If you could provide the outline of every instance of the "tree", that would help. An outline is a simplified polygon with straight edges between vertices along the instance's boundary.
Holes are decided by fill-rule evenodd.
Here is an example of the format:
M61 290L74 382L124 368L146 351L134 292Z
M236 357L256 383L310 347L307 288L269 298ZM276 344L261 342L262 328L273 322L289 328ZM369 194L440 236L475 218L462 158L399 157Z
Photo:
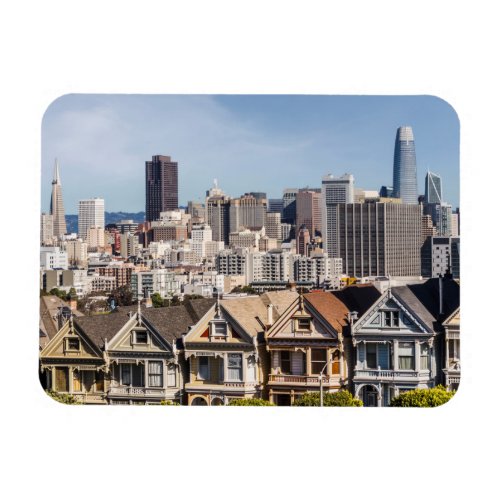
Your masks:
M323 393L323 406L354 407L358 407L363 406L362 401L356 398L354 398L350 392L346 390L339 390L338 392L332 393ZM298 399L294 401L293 406L320 406L320 392L307 392Z
M132 292L129 286L125 285L117 288L110 293L110 297L114 298L116 306L128 306L133 304L133 297Z
M52 288L49 293L58 297L63 300L65 300L67 297L67 293L57 288Z
M276 406L271 402L263 399L255 398L244 398L240 399L234 399L229 402L229 406Z
M430 389L417 389L405 392L392 399L390 406L393 407L423 407L427 408L440 406L446 403L455 395L456 391L447 391L445 387L441 385L435 387Z
M154 308L164 307L164 300L159 293L156 292L151 295L152 304Z

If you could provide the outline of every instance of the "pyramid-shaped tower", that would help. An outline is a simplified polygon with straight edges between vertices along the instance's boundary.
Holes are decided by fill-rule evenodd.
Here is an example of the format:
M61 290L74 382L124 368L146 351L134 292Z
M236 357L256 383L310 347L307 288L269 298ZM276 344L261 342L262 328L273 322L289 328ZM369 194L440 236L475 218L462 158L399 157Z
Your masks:
M50 207L50 213L53 217L53 235L56 237L66 234L67 230L63 201L61 182L60 183L59 167L57 159L55 160L54 175L52 183L52 189Z

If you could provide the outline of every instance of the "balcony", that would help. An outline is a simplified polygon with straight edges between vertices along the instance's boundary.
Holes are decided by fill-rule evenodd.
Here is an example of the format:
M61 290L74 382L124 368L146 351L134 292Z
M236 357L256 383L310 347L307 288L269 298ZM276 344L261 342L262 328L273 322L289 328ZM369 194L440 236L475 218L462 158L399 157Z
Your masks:
M402 370L388 370L366 369L354 369L354 378L357 380L364 379L368 380L387 381L403 380L415 382L420 379L429 379L430 374L429 370L421 371L420 372L409 370L408 371Z
M319 379L319 375L299 375L277 374L271 374L268 381L270 384L291 385L298 385L306 387L319 387L320 384ZM340 385L340 375L328 376L323 375L323 386Z
M143 397L159 397L164 398L166 394L165 389L161 388L130 387L111 387L109 390L109 397L118 396Z

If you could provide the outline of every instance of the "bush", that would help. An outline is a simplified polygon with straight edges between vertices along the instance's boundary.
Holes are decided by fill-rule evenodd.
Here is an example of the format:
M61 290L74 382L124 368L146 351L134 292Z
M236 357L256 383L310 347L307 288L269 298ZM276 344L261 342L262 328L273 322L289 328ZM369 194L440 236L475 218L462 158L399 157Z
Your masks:
M358 407L363 406L362 401L356 398L354 398L350 392L346 390L341 390L334 393L323 393L323 406L327 406L332 407L332 406L343 407ZM320 392L307 392L300 398L294 401L293 406L320 406Z
M447 391L445 387L441 385L435 387L430 389L417 389L405 392L392 399L390 406L393 407L435 407L440 406L446 403L455 395L456 391Z
M229 406L276 406L271 402L263 399L255 398L244 398L240 399L234 399L229 402Z
M46 393L57 402L65 404L74 405L82 404L74 396L70 394L60 393L51 390L47 390Z
M180 406L180 403L175 401L169 400L162 400L160 404L163 405L169 405Z

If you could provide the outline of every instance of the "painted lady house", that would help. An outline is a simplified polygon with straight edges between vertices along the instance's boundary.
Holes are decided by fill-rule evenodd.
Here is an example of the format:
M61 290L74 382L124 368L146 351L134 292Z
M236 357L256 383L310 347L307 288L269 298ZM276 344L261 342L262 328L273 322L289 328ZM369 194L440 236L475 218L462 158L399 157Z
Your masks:
M443 381L443 346L445 339L444 328L442 323L459 305L459 285L452 280L431 279L423 283L389 288L380 297L352 326L352 341L355 352L355 363L352 379L352 385L355 396L363 400L364 406L389 406L392 398L405 391L420 388L431 388Z
M189 369L189 374L184 388L187 395L187 404L197 406L227 405L232 399L249 398L267 398L266 384L269 367L264 336L264 332L274 320L278 318L297 297L297 293L293 291L267 292L259 296L252 296L218 301L199 322L183 338L184 355Z
M200 299L177 306L155 309L125 308L109 314L71 318L41 352L41 369L44 376L44 387L55 391L74 395L76 399L86 403L131 404L159 404L165 400L181 402L183 397L184 374L178 352L182 336L214 305L214 299Z

